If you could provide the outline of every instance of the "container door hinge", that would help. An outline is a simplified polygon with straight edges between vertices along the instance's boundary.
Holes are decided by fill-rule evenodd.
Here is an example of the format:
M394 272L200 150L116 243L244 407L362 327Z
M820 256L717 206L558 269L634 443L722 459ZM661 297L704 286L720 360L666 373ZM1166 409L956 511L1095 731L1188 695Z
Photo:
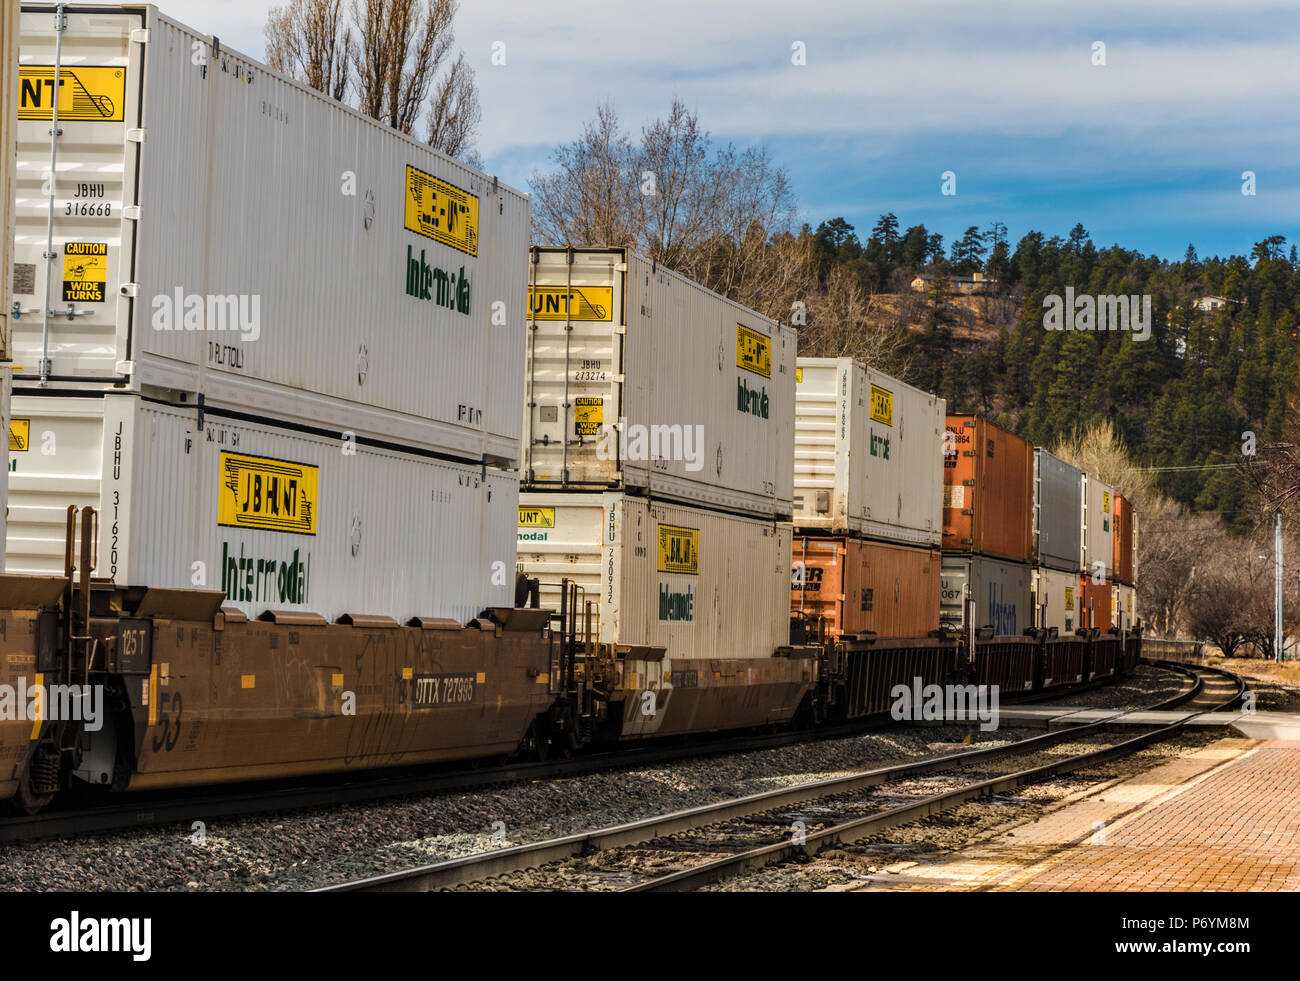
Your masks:
M136 364L132 361L120 361L115 364L114 370L116 374L124 376L129 376L134 374Z
M138 44L149 44L151 37L151 31L147 28L138 28L132 30L130 34L130 42Z
M146 128L133 128L127 130L126 137L126 141L143 144L146 140L147 131Z
M123 215L126 219L136 221L140 220L141 216L141 205L130 205L123 208Z
M129 298L136 298L138 294L138 284L134 283L122 283L119 288L119 292L121 296Z

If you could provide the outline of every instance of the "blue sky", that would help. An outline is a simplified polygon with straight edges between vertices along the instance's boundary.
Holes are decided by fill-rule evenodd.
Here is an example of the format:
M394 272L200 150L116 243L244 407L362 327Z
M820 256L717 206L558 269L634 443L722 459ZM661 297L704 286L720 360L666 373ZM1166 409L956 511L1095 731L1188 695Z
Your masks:
M1300 156L1296 152L1300 105L1300 22L1294 2L1172 0L1066 3L1055 0L1004 0L998 3L857 0L657 0L652 4L581 0L553 3L512 0L462 0L457 40L477 72L484 117L478 144L490 170L517 188L590 118L598 101L611 100L634 133L680 95L718 140L764 144L791 176L805 221L845 216L865 238L879 213L893 210L905 226L921 222L950 242L970 224L1006 223L1013 242L1030 228L1064 236L1080 220L1100 246L1114 243L1176 259L1192 241L1202 255L1247 253L1254 242L1275 233L1300 241ZM267 0L160 0L166 13L255 57L262 57ZM940 195L941 173L957 173L957 195ZM1256 173L1256 196L1240 193L1245 170ZM792 43L806 45L806 65L791 65ZM505 41L506 65L490 63L495 41ZM1106 65L1093 65L1093 44L1105 43Z

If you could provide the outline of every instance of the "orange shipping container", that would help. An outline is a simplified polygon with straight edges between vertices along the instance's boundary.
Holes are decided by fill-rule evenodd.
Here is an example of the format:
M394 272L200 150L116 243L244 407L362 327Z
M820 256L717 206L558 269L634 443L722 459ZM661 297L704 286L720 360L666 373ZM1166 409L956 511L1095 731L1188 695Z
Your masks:
M1081 608L1078 618L1079 625L1083 627L1095 627L1104 633L1109 630L1112 624L1112 603L1111 596L1113 585L1109 582L1099 585L1095 584L1090 576L1085 575L1080 578L1080 588Z
M919 546L904 546L840 537L800 538L794 539L791 599L792 609L813 618L826 617L828 632L833 636L873 631L881 638L924 638L939 627L939 585L941 558L938 550Z
M1114 519L1112 523L1114 575L1117 581L1129 584L1134 583L1134 512L1131 504L1122 496L1116 495L1114 502Z
M976 416L948 415L944 449L943 548L948 551L979 553L1017 561L1030 561L1032 548L1033 448L1029 442Z

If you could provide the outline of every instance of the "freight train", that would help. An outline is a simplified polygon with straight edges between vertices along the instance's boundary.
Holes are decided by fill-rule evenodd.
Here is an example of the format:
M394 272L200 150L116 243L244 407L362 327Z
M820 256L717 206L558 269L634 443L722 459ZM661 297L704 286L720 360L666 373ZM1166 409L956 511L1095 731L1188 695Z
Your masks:
M580 749L589 744L856 719L888 712L896 684L993 684L1010 696L1130 671L1141 650L1130 613L1135 571L1114 556L1134 546L1110 490L1065 480L1096 512L1034 477L1032 446L981 421L946 416L944 401L849 359L798 359L796 332L624 249L528 248L528 198L145 7L68 8L66 30L54 31L52 6L23 7L18 126L11 431L4 575L0 575L0 802L32 814L67 790L103 794ZM250 163L230 171L211 163L225 146L240 145ZM1079 544L1054 540L1073 515ZM53 151L61 180L38 179ZM1056 588L1079 621L1057 618Z

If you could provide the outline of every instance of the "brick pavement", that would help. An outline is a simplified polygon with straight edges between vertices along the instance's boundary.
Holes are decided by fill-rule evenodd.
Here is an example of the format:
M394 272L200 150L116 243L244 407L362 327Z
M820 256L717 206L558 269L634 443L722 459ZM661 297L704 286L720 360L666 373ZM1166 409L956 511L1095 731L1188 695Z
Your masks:
M1263 891L1300 889L1300 741L1229 738L1116 783L1048 813L1039 820L951 854L934 863L903 864L866 882L844 887L852 890L1135 891Z

